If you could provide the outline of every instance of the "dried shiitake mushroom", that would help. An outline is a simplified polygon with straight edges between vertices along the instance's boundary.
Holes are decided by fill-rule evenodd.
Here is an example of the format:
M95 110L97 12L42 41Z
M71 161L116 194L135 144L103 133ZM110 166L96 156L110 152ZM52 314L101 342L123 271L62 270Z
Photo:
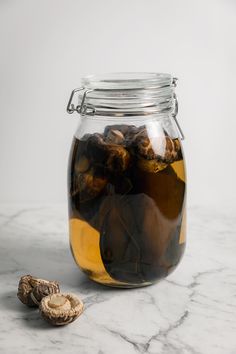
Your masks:
M51 294L58 293L60 292L59 286L56 282L56 285L55 282L50 282L46 283L40 283L39 285L35 286L32 292L31 293L31 297L35 304L39 305L42 299L43 298Z
M118 145L108 145L108 149L109 153L106 163L106 167L108 168L110 172L117 173L124 171L127 169L130 162L130 155L128 151L123 147Z
M105 138L105 141L103 135L96 133L89 137L87 141L87 154L91 160L92 164L102 166L109 170L110 172L115 173L122 172L127 169L130 162L130 155L128 151L124 147L120 142L124 140L123 133L117 130L111 130L106 133L108 134Z
M124 136L120 130L114 129L110 129L112 130L109 130L107 135L105 139L106 142L109 143L115 144L119 145L124 143L124 138L125 140Z
M166 161L170 163L182 159L181 146L180 141L177 139L171 139L170 137L166 137L166 144L165 161Z
M111 130L116 130L120 131L124 136L126 134L129 128L129 126L124 124L116 124L112 125L108 125L105 127L103 135L106 137L109 135Z
M152 144L148 136L147 130L145 128L141 130L136 134L135 135L133 139L133 145L135 146L138 155L144 158L150 159L154 159L156 157L153 148Z
M75 165L75 169L76 173L82 173L88 171L89 167L90 167L90 163L88 159L84 156L82 155L79 159L77 163Z
M168 166L167 164L160 161L154 160L156 159L150 160L144 159L140 159L137 161L137 165L141 170L152 173L156 173L164 169Z
M133 145L135 148L138 156L145 159L152 160L156 159L163 162L167 163L171 163L178 160L182 158L181 151L181 147L180 143L178 139L172 139L168 136L161 136L154 138L149 138L146 128L144 128L135 135L133 139Z
M26 305L30 307L34 307L38 306L43 297L49 295L49 294L58 293L60 292L59 284L55 281L49 281L31 276L32 275L26 275L21 277L18 287L18 291L17 295L20 301Z
M81 202L84 202L94 198L99 195L99 193L103 190L107 183L107 178L103 176L96 176L95 173L94 169L91 169L85 173L81 173L76 176L75 184L74 193L75 194L79 193Z
M79 317L83 310L83 304L81 300L76 296L72 294L65 294L59 293L61 294L52 294L45 297L42 300L39 307L42 317L50 323L50 324L58 326L69 324Z

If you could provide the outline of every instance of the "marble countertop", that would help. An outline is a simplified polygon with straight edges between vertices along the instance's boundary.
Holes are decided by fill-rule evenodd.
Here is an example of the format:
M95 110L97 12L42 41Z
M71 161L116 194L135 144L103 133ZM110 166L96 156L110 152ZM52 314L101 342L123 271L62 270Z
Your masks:
M67 219L67 206L40 207L18 206L0 206L0 311L1 315L0 328L0 353L6 354L31 353L126 354L148 353L159 354L236 354L236 225L234 212L224 213L198 207L189 210L188 223L187 248L183 259L177 270L165 280L153 286L131 290L113 289L98 285L90 281L79 271L71 256L68 242ZM19 278L25 274L32 274L39 277L60 281L62 291L73 292L81 297L85 305L85 311L78 320L67 326L57 328L52 327L42 320L37 310L28 308L19 302L16 295Z

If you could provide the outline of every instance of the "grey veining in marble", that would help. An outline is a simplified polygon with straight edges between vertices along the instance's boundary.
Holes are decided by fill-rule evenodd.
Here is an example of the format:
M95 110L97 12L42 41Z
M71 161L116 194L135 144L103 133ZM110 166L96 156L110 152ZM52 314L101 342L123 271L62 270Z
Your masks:
M177 270L165 280L153 286L131 290L112 289L95 284L86 278L77 268L70 253L67 226L67 207L0 207L0 308L1 312L0 329L0 353L33 353L128 354L144 353L157 354L236 354L236 219L232 212L224 214L201 208L194 208L189 211L187 246L185 255ZM16 296L18 281L21 275L29 273L43 278L59 280L63 291L73 292L81 297L85 304L84 314L72 324L61 328L51 327L41 319L37 310L27 308L19 302Z

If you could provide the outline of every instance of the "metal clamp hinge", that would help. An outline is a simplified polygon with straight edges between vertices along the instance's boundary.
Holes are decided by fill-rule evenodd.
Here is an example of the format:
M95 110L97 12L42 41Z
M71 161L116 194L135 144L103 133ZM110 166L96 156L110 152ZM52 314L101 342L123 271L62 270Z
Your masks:
M180 136L181 140L184 140L185 138L184 134L177 119L178 109L178 102L176 94L174 92L173 96L174 102L174 112L173 110L172 116L174 120L178 131ZM172 84L175 88L177 85L177 80L178 80L177 78L173 78L172 83Z
M85 90L85 88L81 87L82 88L77 88L72 91L67 105L67 113L71 114L75 112L75 111L81 115L94 115L95 113L95 109L92 105L88 104L85 103L86 97L88 93L93 91L93 89L89 89ZM75 93L80 92L80 91L84 91L81 103L75 106L74 103L72 103Z

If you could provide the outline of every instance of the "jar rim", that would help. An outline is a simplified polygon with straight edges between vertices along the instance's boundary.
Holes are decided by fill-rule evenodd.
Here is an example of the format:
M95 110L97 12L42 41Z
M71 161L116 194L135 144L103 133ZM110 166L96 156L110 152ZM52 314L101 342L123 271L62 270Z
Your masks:
M90 75L86 76L81 79L82 86L88 89L97 90L95 91L104 90L125 90L148 89L152 89L166 87L172 85L173 79L172 75L166 73L144 72L115 72L111 73L99 74L94 75Z
M75 110L82 115L119 116L131 116L157 114L165 113L168 114L173 111L175 103L175 95L174 90L177 79L166 73L144 72L118 72L95 75L90 75L86 76L81 79L82 87L73 90L70 97L67 107L68 113L73 113ZM76 108L72 102L75 93L77 93L78 105L77 103Z

